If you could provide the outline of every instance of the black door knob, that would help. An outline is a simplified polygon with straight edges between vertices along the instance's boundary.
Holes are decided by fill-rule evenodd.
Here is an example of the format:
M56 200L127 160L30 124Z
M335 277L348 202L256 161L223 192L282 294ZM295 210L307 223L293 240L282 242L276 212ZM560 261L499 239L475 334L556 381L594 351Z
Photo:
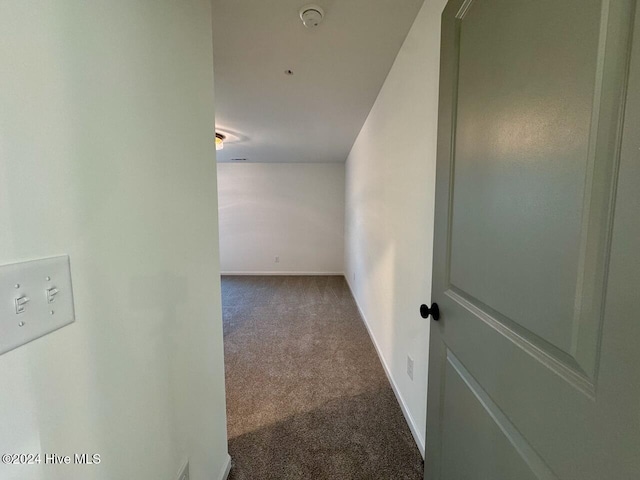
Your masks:
M438 321L440 316L439 313L439 308L437 303L433 303L430 308L425 304L420 305L420 313L422 317L426 319L427 318L428 318L430 314L433 319L433 320Z

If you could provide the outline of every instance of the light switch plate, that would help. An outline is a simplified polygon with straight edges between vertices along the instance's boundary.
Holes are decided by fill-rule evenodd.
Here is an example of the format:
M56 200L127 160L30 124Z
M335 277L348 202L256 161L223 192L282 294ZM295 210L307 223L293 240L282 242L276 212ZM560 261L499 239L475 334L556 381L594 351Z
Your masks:
M0 266L0 355L71 323L75 320L69 257L65 255L56 257Z

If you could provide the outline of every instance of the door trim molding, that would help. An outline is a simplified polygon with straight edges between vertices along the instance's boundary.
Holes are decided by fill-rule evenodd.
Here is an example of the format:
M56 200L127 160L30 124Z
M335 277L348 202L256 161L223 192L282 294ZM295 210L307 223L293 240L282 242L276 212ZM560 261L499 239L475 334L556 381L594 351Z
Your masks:
M218 480L227 480L228 476L229 476L232 464L231 463L231 458L229 454L227 454L225 463L218 478L220 479Z

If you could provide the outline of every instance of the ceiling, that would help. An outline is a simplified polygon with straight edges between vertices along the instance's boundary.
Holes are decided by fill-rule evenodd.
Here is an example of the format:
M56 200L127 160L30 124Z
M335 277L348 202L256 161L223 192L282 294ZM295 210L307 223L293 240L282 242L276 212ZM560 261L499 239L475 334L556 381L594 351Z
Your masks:
M324 21L316 28L305 28L299 17L299 9L307 3L303 0L213 0L213 19L216 111L216 129L228 137L223 150L217 152L218 161L223 162L242 157L251 162L344 162L372 106L423 0L320 0L316 3L325 10ZM294 75L284 74L290 68Z

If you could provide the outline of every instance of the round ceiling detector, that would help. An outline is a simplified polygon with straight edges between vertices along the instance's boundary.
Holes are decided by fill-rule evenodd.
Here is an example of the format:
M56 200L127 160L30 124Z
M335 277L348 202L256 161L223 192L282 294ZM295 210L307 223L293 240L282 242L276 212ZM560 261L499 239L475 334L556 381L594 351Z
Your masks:
M305 27L310 28L317 27L322 21L324 16L324 12L322 8L317 5L313 4L309 4L301 8L299 12L300 17Z

